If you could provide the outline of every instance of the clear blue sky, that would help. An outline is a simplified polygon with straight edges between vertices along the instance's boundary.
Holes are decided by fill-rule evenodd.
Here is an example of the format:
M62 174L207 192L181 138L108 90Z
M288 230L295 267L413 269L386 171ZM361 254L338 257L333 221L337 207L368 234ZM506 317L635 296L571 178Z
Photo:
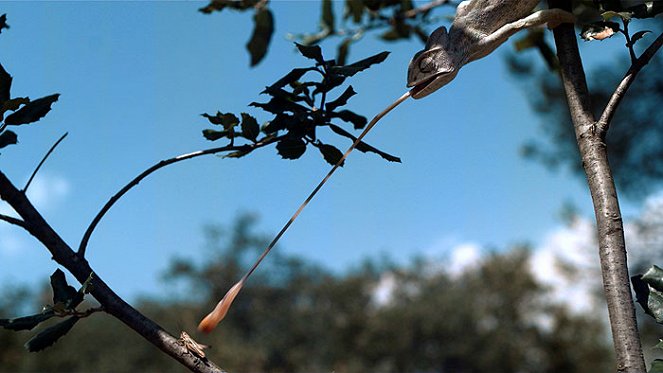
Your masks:
M2 2L0 14L7 13L11 28L0 35L0 63L14 76L13 95L35 98L57 92L62 95L50 114L35 125L18 128L20 145L6 148L0 157L0 169L21 185L49 147L66 130L69 136L40 172L41 184L33 190L48 220L74 248L88 223L106 200L131 178L160 159L214 145L204 140L199 132L207 126L201 112L251 112L264 122L269 116L248 106L262 89L296 66L306 66L310 62L296 53L286 33L317 30L318 1L271 1L277 24L269 55L257 68L249 68L245 44L252 30L251 15L229 11L205 16L196 10L206 2ZM571 201L591 215L591 203L583 182L562 172L555 174L519 157L518 148L526 140L538 135L540 120L530 109L524 92L506 70L502 53L511 46L508 42L491 56L465 67L453 83L423 100L405 102L371 133L366 141L402 158L403 164L387 163L375 155L355 153L282 239L278 249L342 270L383 253L399 261L420 254L442 259L453 246L468 242L498 248L521 242L537 243L548 231L561 224L557 216L563 201ZM241 211L259 214L259 232L275 233L330 167L311 149L298 161L281 160L272 146L240 160L227 160L212 156L184 162L157 172L121 200L100 224L90 243L88 259L99 274L122 295L132 297L140 293L165 294L158 277L174 254L199 259L205 253L201 227L211 223L230 224ZM418 41L384 44L370 34L351 52L350 61L390 49L389 59L351 80L358 95L351 99L348 107L370 118L405 91L407 62L421 46ZM45 250L18 229L3 227L0 233L12 247L0 247L0 284L43 282L56 267ZM624 43L617 39L598 46L582 45L585 55L612 53ZM333 57L337 40L322 45L327 57ZM345 149L349 144L338 138L336 144ZM334 2L339 14L343 2Z

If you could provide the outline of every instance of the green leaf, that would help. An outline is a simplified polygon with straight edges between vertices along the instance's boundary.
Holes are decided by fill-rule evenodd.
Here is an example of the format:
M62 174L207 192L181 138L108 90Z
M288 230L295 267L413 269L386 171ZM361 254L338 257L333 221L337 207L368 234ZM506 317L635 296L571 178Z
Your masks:
M30 102L17 111L8 116L5 120L5 124L10 125L20 125L35 122L44 117L51 109L51 105L58 100L59 94L48 95Z
M40 351L52 345L60 338L69 332L79 319L80 318L73 316L59 323L45 329L33 337L25 343L25 347L31 352L35 352Z
M4 68L0 63L0 104L3 104L10 99L10 91L12 80L11 76Z
M332 112L330 117L336 117L341 119L344 121L349 122L353 124L355 129L360 129L364 127L367 123L366 117L357 114L349 110L343 110L338 112Z
M17 331L22 330L30 330L40 323L49 319L54 316L54 312L52 310L48 310L44 312L39 314L11 319L0 319L0 327L3 327L5 329Z
M352 76L359 72L364 70L370 67L371 65L380 63L384 61L390 53L385 51L372 56L349 65L343 66L333 66L331 69L334 73L346 76Z
M632 284L636 294L636 301L639 303L646 313L655 318L657 323L663 323L663 270L657 266L653 266L643 275L638 275L631 278Z
M7 146L12 145L17 143L17 134L12 131L8 130L1 133L0 134L0 148L3 148Z
M235 126L240 123L239 119L232 113L222 113L217 111L216 115L212 116L206 113L200 115L208 119L209 122L215 125L221 125L227 130Z
M321 20L321 24L323 28L333 32L335 28L335 19L333 11L332 0L323 0L322 3Z
M4 15L0 16L0 33L1 33L3 29L8 29L10 28L8 24L6 22L7 19L6 14L2 14Z
M323 157L330 165L336 165L341 158L342 158L343 154L340 150L335 147L331 145L321 144L317 146ZM342 162L340 166L344 166Z
M242 119L241 126L242 136L245 138L255 142L260 132L260 128L258 124L256 119L250 115L246 113L241 113Z
M659 339L659 341L654 347L654 348L663 350L663 339Z
M280 156L285 159L297 159L301 157L304 153L306 149L306 143L300 138L285 138L277 143L276 148Z
M641 30L643 31L639 31L633 34L631 38L631 45L633 45L646 34L652 32L651 30Z
M328 102L325 106L325 110L329 111L333 111L334 110L338 107L342 106L346 104L349 98L350 98L356 94L356 92L354 91L352 86L349 86L338 98L332 101Z
M64 305L68 308L70 308L69 306L78 293L76 289L69 285L68 285L63 271L57 269L50 277L50 283L53 290L53 304L55 305L60 304Z
M648 371L648 373L663 373L663 360L659 359L655 359L652 363L650 368Z
M222 138L229 137L230 131L226 130L218 131L210 129L204 129L202 132L204 137L208 140L211 141L215 141Z
M376 153L384 159L393 162L401 162L400 158L394 156L373 147L362 141L363 142L359 142L355 149L364 153L369 152ZM354 142L357 138L351 134L335 124L331 124L329 127L331 128L333 132L350 139Z
M321 49L318 45L303 45L295 42L296 47L303 56L310 59L313 59L320 64L324 64L324 60Z
M273 16L270 10L265 7L262 7L255 12L254 19L254 26L253 33L246 47L251 56L251 66L254 66L261 62L267 52L274 29L274 23Z

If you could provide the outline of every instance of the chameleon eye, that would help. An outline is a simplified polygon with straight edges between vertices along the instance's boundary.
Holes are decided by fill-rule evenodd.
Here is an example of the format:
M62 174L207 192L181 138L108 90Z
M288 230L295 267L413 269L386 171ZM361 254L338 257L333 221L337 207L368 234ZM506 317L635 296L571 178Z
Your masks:
M436 70L436 63L434 57L430 55L421 59L419 63L419 70L424 73L427 73L432 72Z

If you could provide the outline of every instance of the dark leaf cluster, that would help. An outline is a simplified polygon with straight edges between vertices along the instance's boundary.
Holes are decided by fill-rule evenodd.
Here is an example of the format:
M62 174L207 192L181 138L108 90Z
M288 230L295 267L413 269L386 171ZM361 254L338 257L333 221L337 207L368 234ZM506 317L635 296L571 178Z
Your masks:
M33 100L28 97L11 97L11 91L12 77L0 63L0 149L18 142L18 136L14 131L6 129L9 126L18 126L33 123L44 117L51 109L51 105L58 100L60 94L54 94ZM0 18L0 33L3 28L8 28L6 21L6 15L3 14Z
M15 331L26 330L31 330L40 324L54 317L66 318L65 320L44 328L26 342L25 347L31 352L36 352L44 349L52 345L60 338L69 332L79 319L88 315L88 313L79 313L76 309L84 299L84 295L91 290L92 274L79 290L77 290L68 284L65 277L64 272L58 269L50 276L50 283L53 293L52 304L44 307L42 312L27 316L9 319L0 319L0 327L6 329Z
M296 44L297 49L305 57L314 61L314 66L293 69L262 92L270 98L265 102L252 102L250 106L260 108L274 117L260 126L256 118L248 113L242 113L238 116L232 113L201 114L216 128L203 130L203 136L210 141L228 139L233 146L237 138L243 138L246 142L240 150L228 155L230 157L241 157L263 145L275 142L278 153L283 159L297 159L303 155L309 145L317 148L327 163L334 164L342 157L341 151L334 146L322 142L318 135L318 128L326 127L336 134L354 141L356 137L340 126L338 122L349 123L356 130L364 128L367 123L366 117L343 108L356 93L352 86L347 86L343 92L333 99L329 100L330 93L345 83L346 79L385 60L389 52L383 52L348 65L341 65L332 60L325 59L319 46L308 46ZM398 158L377 149L362 141L356 148L363 152L373 152L390 161L400 161ZM307 79L311 77L318 79Z
M340 65L345 64L352 44L358 41L368 32L376 32L383 41L390 41L407 40L415 37L425 43L429 33L424 29L427 25L437 23L438 19L431 17L432 10L448 2L441 2L433 6L425 5L421 8L416 8L413 0L345 0L342 16L338 17L334 9L335 2L331 0L321 0L319 28L317 32L294 35L296 40L305 45L315 45L330 37L341 36L341 40L337 47L337 60ZM228 9L239 11L254 11L254 29L247 46L253 67L263 60L268 50L274 28L275 20L272 12L268 7L269 0L213 0L207 5L199 9L200 12L207 14Z

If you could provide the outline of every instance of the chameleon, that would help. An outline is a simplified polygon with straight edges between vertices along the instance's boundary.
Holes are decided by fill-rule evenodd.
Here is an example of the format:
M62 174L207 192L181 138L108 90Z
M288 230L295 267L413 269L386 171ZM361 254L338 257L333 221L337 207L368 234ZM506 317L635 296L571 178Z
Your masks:
M551 29L562 23L573 23L575 19L571 13L558 9L542 10L532 13L540 0L468 0L460 3L457 8L456 15L449 30L443 26L438 28L431 33L423 50L416 53L409 63L407 74L407 86L409 90L373 118L358 137L317 186L313 190L246 273L225 295L212 311L197 325L200 331L211 332L226 315L232 303L250 276L307 205L378 121L393 109L408 98L419 99L429 95L452 81L464 65L488 55L507 40L510 36L523 29L546 24Z

